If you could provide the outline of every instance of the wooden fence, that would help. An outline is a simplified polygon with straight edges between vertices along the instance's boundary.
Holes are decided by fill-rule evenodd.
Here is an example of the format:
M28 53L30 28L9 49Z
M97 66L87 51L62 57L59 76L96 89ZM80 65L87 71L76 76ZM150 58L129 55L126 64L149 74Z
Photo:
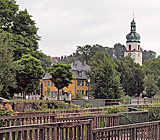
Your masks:
M93 136L93 140L136 140L134 139L143 140L159 140L160 136L159 128L160 124L160 122L145 122L147 123L143 123L135 124L125 125L109 127L94 129L92 131Z
M24 125L20 126L4 127L0 127L0 140L16 140L14 139L21 140L34 140L85 140L133 140L137 139L142 140L159 140L160 136L159 128L160 126L160 121L152 122L148 122L136 124L125 125L108 127L100 128L93 129L92 124L92 120L81 120L77 121L71 122L66 122L52 123L42 124Z
M57 122L69 122L83 120L87 120L91 119L93 124L92 123L93 128L100 128L112 126L116 126L119 125L119 114L102 114L104 115L100 114L102 115L97 115L85 116L73 117L59 118L55 118L54 121Z
M57 118L55 114L53 113L30 113L32 114L28 114L17 116L0 116L0 126L2 127L17 126L22 125L39 124L47 123L60 122L70 122L82 120L86 120L91 119L93 120L93 124L94 128L100 128L110 126L115 126L119 124L119 114L113 114L95 115L85 116L71 117Z
M38 124L47 123L54 122L54 119L56 114L52 113L42 113L38 112L40 113L35 113L31 114L33 113L17 116L0 116L0 125L1 127L14 126L25 125L34 124Z
M78 140L82 139L85 140L92 140L92 120L80 120L82 121L74 122L56 123L39 124L29 125L18 126L6 127L0 127L0 140L4 140L2 139L9 140L31 140L65 140L71 139L70 140Z

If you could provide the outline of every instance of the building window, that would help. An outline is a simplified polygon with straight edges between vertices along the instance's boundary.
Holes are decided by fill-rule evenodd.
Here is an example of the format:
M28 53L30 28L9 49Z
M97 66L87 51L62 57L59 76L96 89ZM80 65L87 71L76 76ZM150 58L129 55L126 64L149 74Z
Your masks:
M45 86L47 86L47 81L45 81Z
M129 51L131 51L131 45L129 45Z
M77 82L77 86L84 86L84 81L82 80L78 80Z
M81 86L81 81L79 79L77 82L77 86Z
M138 45L138 50L140 50L140 45Z
M47 91L45 91L45 95L47 95Z
M57 91L54 91L54 94L57 95Z
M82 95L84 95L84 90L80 91L82 92Z
M88 96L88 90L86 90L86 94L84 95Z
M82 86L84 86L84 81L82 79L81 83L82 81Z
M53 81L51 81L51 86L54 86Z
M47 81L47 86L50 86L50 81Z
M53 91L51 91L51 95L53 96Z
M86 80L86 86L90 85L88 84L88 80Z

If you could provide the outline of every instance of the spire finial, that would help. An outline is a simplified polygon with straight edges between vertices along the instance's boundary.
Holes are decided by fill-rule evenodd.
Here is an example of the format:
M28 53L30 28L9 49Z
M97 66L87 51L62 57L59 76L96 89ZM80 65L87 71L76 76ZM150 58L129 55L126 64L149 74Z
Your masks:
M134 19L134 11L133 13L133 21Z

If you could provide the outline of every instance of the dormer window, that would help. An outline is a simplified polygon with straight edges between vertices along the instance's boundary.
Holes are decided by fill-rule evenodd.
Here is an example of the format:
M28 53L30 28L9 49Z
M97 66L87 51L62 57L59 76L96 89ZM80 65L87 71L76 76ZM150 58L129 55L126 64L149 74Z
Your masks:
M81 77L82 77L82 71L80 70L78 70L78 76Z

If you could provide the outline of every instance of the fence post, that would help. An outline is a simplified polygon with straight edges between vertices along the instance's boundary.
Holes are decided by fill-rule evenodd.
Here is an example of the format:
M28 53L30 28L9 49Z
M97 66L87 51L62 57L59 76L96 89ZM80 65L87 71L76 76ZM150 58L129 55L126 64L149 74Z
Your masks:
M159 127L160 127L160 123L158 123L157 128L157 140L159 140L160 136Z
M89 119L89 121L90 121L88 134L89 140L93 140L92 125L92 119Z

